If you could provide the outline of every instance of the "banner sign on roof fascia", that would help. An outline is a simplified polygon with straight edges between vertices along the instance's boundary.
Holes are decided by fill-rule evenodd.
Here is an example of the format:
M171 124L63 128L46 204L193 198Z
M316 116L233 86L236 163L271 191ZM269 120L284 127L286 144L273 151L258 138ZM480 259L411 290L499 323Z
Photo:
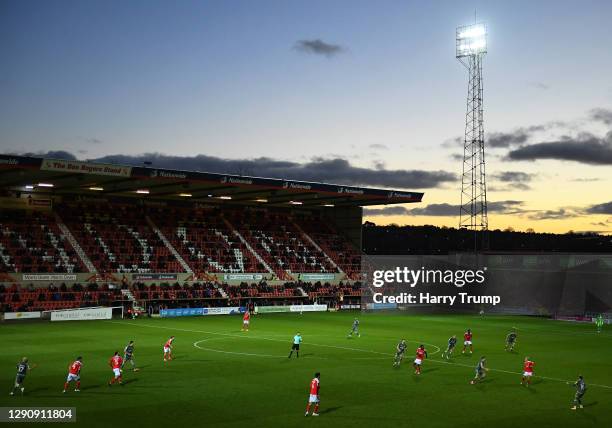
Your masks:
M397 199L420 200L423 194L415 192L405 192L382 189L364 188L352 186L344 186L329 184L279 179L254 177L212 173L137 167L132 167L132 177L160 178L188 180L198 180L238 186L247 186L252 185L266 187L274 187L287 190L300 191L324 192L350 196L377 196L386 199Z
M130 177L132 168L128 166L92 163L79 161L50 159L43 159L40 169L47 171L54 171L74 173L89 174L110 176L123 177Z

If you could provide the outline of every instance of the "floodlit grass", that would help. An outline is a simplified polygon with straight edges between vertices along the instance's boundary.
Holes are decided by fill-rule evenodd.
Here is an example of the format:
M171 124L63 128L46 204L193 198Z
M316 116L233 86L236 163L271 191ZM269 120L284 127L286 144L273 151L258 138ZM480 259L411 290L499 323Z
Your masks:
M307 313L258 315L251 318L251 332L241 332L241 316L48 323L27 322L5 323L0 329L5 348L0 357L1 379L6 391L0 397L0 406L76 406L79 426L241 426L316 427L485 426L506 427L527 426L612 426L612 329L596 335L594 326L520 317L480 316L427 316L396 313ZM136 340L135 359L141 372L124 371L125 386L106 386L112 374L107 362L115 350L122 351L129 340ZM9 397L16 364L23 355L39 366L27 376L25 396ZM309 382L315 371L321 371L321 416L304 418ZM83 355L82 392L61 393L69 364L79 355ZM584 375L588 387L583 411L569 410L575 389L563 381L572 381L580 374ZM534 383L529 389L520 385L523 356L528 355L536 362ZM486 355L491 370L483 384L469 385L479 356ZM413 375L412 362L417 345L424 343L429 353L420 376ZM406 357L400 369L391 367L395 346L401 337L410 343ZM164 366L161 346L170 335L175 335L175 360ZM440 355L450 334L458 335L458 350L448 363ZM462 335L466 328L473 329L475 355L461 355ZM292 337L299 330L304 338L300 358L287 359ZM518 327L518 344L514 353L504 352L504 338L512 326ZM361 338L346 338L355 315L361 320Z

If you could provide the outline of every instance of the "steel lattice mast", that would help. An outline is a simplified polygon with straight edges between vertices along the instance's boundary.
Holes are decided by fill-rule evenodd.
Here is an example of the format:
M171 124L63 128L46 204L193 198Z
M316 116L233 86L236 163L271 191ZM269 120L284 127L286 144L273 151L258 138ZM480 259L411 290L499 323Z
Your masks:
M482 60L487 51L486 40L487 31L485 24L480 23L457 28L456 39L456 57L466 68L469 74L464 145L463 163L461 189L461 199L459 227L474 230L475 249L488 249L488 241L487 236L488 224L484 140L483 95L482 72ZM480 233L482 239L477 239Z

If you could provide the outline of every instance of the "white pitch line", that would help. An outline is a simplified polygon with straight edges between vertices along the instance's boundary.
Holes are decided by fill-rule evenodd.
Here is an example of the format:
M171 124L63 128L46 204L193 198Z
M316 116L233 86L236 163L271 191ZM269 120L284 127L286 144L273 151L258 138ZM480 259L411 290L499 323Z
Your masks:
M451 365L471 368L473 368L476 366L440 360L431 360L429 361L434 362ZM572 383L575 381L571 381L557 378L535 375L534 374L533 378L538 378L555 381L566 383ZM522 372L514 372L506 370L501 369L489 368L490 371L502 372L503 373L517 375L522 375ZM612 386L590 383L588 383L587 386L592 386L604 388L608 389L612 389Z
M108 321L111 323L126 325L161 329L166 330L182 331L186 332L210 334L236 338L255 339L265 340L285 343L288 340L283 340L264 337L250 337L241 335L198 330L184 329L161 326L156 326L145 324L137 324L115 321ZM351 351L364 352L387 356L392 356L392 354L369 350L356 348L352 348L333 345L311 343L307 341L306 345L332 348ZM436 351L431 354L434 355L440 352L440 347L435 345L417 341L410 340L411 343L421 343L436 348Z
M238 355L249 356L261 357L270 358L287 358L286 356L272 355L266 354L246 353L240 352L226 351L215 349L210 348L206 348L199 346L200 343L205 342L212 339L205 339L203 340L197 341L193 343L194 347L202 350L214 352L218 353ZM217 340L221 340L224 338L217 338ZM314 357L308 357L311 358L316 358ZM322 358L317 358L320 359Z
M113 321L107 321L110 323L126 325L138 327L144 327L178 331L219 335L223 336L249 338L244 336L233 334L195 330L177 328L161 326L156 326L145 324L135 324L127 322ZM374 353L387 356L392 355L375 351L359 349L334 346L335 345L320 345L309 343L309 345L335 348L340 349ZM432 359L429 361L452 365L473 368L473 366L469 365ZM533 375L537 377L544 379L566 383L570 382L571 384L572 381L549 377ZM515 372L499 369L490 368L489 370L516 375L521 375L521 372ZM612 386L599 384L589 383L588 386L593 386L608 389L612 389ZM260 339L265 340L285 342L284 340L261 337L250 337L253 339ZM439 350L431 354L434 355L440 351L440 347L432 344L422 343L426 345L435 347Z

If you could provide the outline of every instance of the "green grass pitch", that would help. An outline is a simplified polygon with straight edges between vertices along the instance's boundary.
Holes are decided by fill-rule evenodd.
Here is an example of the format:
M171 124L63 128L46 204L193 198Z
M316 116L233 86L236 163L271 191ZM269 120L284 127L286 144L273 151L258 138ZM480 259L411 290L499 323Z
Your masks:
M484 426L507 427L527 426L550 427L612 426L612 331L596 334L594 326L522 317L482 316L427 316L396 313L346 313L271 314L252 316L251 332L241 332L241 316L46 323L6 323L0 327L5 349L0 355L4 392L0 396L0 406L76 406L79 426L128 426L303 427L386 427L415 426L438 427ZM112 372L106 363L116 349L121 352L129 340L135 340L135 358L141 372L124 371L125 386L106 386ZM17 362L23 355L38 365L26 378L26 395L9 397ZM321 371L321 416L304 418L309 383L315 371ZM83 355L82 392L61 394L68 366L79 355ZM573 380L580 374L584 375L588 387L582 411L569 410L575 389L564 382ZM491 370L482 384L469 385L478 356L486 355ZM529 389L520 385L523 358L528 354L536 363L534 382ZM420 376L413 375L412 364L415 348L423 342L429 353ZM400 337L408 340L408 352L400 369L391 367L395 346ZM441 352L450 334L458 335L458 349L449 363L442 360ZM175 360L164 366L161 346L170 335L175 335ZM473 329L475 355L461 355L462 335L466 328ZM304 335L300 358L287 359L292 337L298 330ZM504 338L512 326L518 327L518 345L513 353L504 351ZM361 338L347 338L354 316L360 317Z

